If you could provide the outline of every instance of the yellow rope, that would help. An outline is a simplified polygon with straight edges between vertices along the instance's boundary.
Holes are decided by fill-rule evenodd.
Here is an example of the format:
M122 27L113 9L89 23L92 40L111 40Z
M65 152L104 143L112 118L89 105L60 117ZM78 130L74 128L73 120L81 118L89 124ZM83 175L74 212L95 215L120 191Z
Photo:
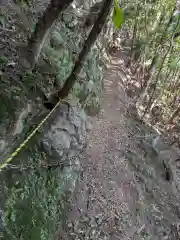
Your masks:
M8 164L13 160L15 156L17 156L20 151L24 148L29 141L36 133L42 126L50 116L60 104L62 101L63 100L59 100L59 101L55 106L47 115L38 125L26 139L21 143L9 157L1 164L0 165L0 171L6 167L7 167Z

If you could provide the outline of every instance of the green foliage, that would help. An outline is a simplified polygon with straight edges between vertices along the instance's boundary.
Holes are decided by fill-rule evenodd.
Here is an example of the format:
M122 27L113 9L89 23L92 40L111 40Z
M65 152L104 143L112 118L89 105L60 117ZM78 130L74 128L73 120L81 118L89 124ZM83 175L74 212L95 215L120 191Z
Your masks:
M1 94L0 99L0 123L2 127L0 128L2 128L0 132L2 133L0 134L5 134L6 130L11 124L11 118L12 118L14 120L13 118L15 118L13 115L13 110L11 104L11 102L8 97L3 94ZM10 119L9 117L11 116L11 117Z
M82 85L78 83L76 83L75 87L76 95L80 100L80 102L84 105L85 103L85 111L86 109L88 114L92 114L89 112L94 112L94 115L98 113L100 110L101 101L100 100L103 87L102 85L103 71L102 67L100 67L100 64L101 56L97 47L94 47L88 55L87 60L83 68L83 72L87 73L85 79L89 80Z
M115 0L114 1L114 9L113 13L112 20L115 26L115 27L120 28L122 23L123 23L123 11L118 5L117 1Z
M78 53L80 49L80 41L83 40L79 38L79 34L74 27L73 29L67 27L67 25L62 22L62 24L57 24L52 33L52 35L50 39L50 44L45 45L44 51L46 58L56 76L55 79L57 85L61 86L66 78L67 78L71 71L74 63L74 58Z
M122 3L122 8L124 9L125 23L130 28L132 42L131 43L131 52L133 55L135 61L145 68L145 76L150 69L149 76L150 76L149 80L156 84L152 100L161 105L162 104L164 108L164 112L169 112L173 110L168 99L173 99L177 93L173 88L180 85L179 79L180 73L178 69L179 63L179 48L180 44L179 35L180 31L179 27L180 17L179 13L176 9L176 1L165 0L161 1L158 0L154 1L150 1L144 0L141 4L138 0L128 1ZM149 68L150 66L153 67L153 71ZM148 91L152 92L150 88ZM151 77L151 71L153 72Z
M4 226L3 239L9 239L13 240L16 239L49 240L53 239L56 232L61 221L65 221L64 210L66 201L67 191L72 182L76 180L76 175L73 171L73 169L65 168L62 172L59 168L50 170L38 166L44 157L39 151L34 148L33 152L29 151L24 155L28 154L28 158L26 158L26 162L22 163L24 167L23 171L20 167L18 171L14 169L12 173L13 179L10 185L10 180L12 177L6 182L7 200L4 215ZM27 167L28 164L31 167Z
M14 0L15 3L18 4L24 5L31 6L31 5L33 1L34 0Z
M7 64L8 62L8 58L6 56L2 55L0 57L0 64L1 68L2 66Z

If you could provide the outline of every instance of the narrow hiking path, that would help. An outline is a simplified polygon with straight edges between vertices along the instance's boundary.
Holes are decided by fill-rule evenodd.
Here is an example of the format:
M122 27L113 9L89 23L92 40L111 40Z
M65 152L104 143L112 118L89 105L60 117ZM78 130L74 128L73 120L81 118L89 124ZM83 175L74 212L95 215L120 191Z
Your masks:
M164 222L168 227L168 234L163 230L158 233L156 225L156 221L149 212L151 208L155 208L155 204L151 202L147 202L143 190L144 185L141 186L141 180L140 175L137 171L133 171L129 164L126 153L130 150L142 156L142 151L137 140L131 130L128 123L127 111L129 104L132 104L132 100L128 98L126 94L123 90L122 81L124 77L122 70L124 63L121 52L119 55L113 58L111 64L107 65L107 70L105 74L103 102L102 110L98 117L92 118L92 124L93 128L90 132L88 138L88 146L82 158L82 173L76 188L75 194L71 201L72 206L68 214L68 222L65 231L60 233L60 239L107 239L111 240L126 239L153 239L177 239L177 235L170 233L172 228L171 223ZM140 128L135 124L133 128ZM151 237L150 232L153 232ZM170 234L170 238L167 235Z

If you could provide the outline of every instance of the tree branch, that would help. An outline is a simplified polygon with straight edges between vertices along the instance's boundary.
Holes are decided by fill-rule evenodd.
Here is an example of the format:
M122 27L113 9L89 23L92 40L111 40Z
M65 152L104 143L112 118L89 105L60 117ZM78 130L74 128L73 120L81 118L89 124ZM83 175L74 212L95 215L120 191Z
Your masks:
M31 64L33 68L34 66L37 61L44 43L46 38L48 35L50 30L54 23L57 19L60 13L68 7L73 1L74 0L51 0L48 6L41 17L39 19L36 25L35 30L32 34L28 42L28 53L30 53L30 55L28 57L30 64Z

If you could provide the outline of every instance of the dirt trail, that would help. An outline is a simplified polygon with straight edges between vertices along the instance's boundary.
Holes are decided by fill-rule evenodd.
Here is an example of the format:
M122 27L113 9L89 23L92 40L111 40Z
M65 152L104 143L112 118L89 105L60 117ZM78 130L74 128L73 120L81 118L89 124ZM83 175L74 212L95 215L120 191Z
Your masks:
M137 177L134 172L130 169L124 153L129 150L136 150L138 153L138 144L134 139L127 124L127 118L126 113L128 105L132 100L128 98L122 88L122 80L123 76L122 71L123 62L119 56L113 59L105 74L104 85L105 86L103 100L102 113L97 117L93 118L92 123L93 128L90 132L88 138L88 146L82 160L82 172L81 177L77 185L76 193L72 201L72 208L68 215L69 221L67 225L66 233L61 235L61 239L104 239L115 240L120 239L124 240L129 239L170 239L159 236L150 238L148 234L149 230L146 223L146 214L139 213L139 207L144 199L137 183Z

